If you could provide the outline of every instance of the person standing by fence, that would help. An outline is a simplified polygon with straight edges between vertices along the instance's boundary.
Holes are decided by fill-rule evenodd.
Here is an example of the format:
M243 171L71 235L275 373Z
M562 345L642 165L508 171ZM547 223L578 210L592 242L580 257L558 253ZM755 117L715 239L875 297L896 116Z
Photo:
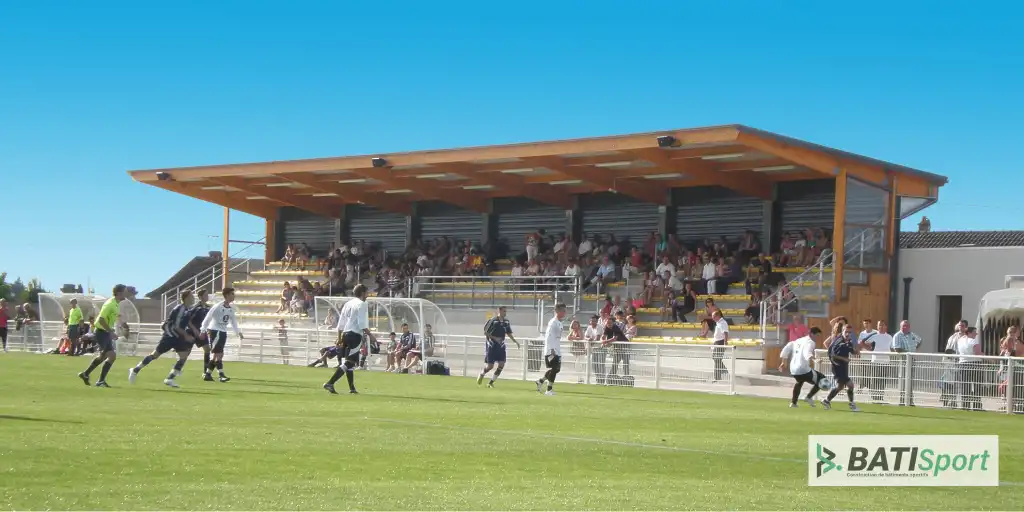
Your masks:
M720 310L715 310L712 316L715 327L714 326L712 357L714 365L714 381L723 380L728 373L727 369L723 361L724 353L724 346L728 344L729 340L729 327Z
M1012 377L1013 388L1012 393L1012 403L1007 404L1013 413L1024 413L1024 360L1013 360L1012 372L1008 361L1003 363L998 380L999 394L1007 397L1008 389ZM1000 356L1019 358L1024 357L1024 344L1020 337L1020 327L1011 325L1007 330L1006 336L1000 342Z
M900 369L896 372L898 379L897 386L900 391L900 406L907 405L913 406L912 400L908 403L906 395L905 383L905 379L909 378L913 378L912 366L908 369L906 364L907 358L905 354L915 352L921 341L920 337L911 331L911 326L907 320L903 320L900 325L900 331L893 336L892 351L898 354L893 356L892 355L890 364ZM907 374L908 370L910 373L909 377Z
M956 354L958 355L955 372L957 385L957 392L960 396L961 408L967 410L982 411L982 405L980 395L981 369L981 360L978 356L982 355L981 346L977 339L977 331L975 327L966 328L965 334L956 340Z

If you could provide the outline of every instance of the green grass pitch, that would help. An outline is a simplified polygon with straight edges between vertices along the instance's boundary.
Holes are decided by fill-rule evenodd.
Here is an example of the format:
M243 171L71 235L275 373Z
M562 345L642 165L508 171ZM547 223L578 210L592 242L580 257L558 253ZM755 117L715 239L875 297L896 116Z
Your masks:
M168 357L152 363L130 387L126 372L136 361L126 357L117 361L109 379L114 389L87 388L75 377L89 359L11 353L0 356L0 506L7 509L221 509L225 510L346 509L470 509L474 510L641 509L784 509L788 510L895 509L944 510L987 509L1018 510L1024 507L1024 418L995 414L862 405L866 412L854 415L838 405L832 412L807 407L789 410L783 400L560 384L556 397L538 396L532 383L502 379L495 390L476 386L472 379L359 372L356 376L361 396L332 396L320 389L331 370L269 365L227 363L231 383L201 382L195 361L186 366L179 391L161 384L172 362ZM806 435L811 434L999 434L1001 480L1013 484L994 488L810 488L806 482Z

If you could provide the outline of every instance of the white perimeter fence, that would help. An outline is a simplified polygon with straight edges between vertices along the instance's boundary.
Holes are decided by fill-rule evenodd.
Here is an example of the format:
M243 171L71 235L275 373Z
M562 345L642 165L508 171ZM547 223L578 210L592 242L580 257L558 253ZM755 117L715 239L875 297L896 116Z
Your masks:
M964 360L960 356L940 354L864 354L850 362L850 374L857 388L858 402L1024 413L1024 358L980 356ZM603 347L597 343L563 341L563 359L559 382L781 397L789 397L789 386L758 386L737 384L737 360L742 365L749 362L737 357L737 346L624 343ZM244 341L230 336L224 360L274 364L305 365L320 357L319 348L334 345L337 338L336 331L289 329L285 331L243 328ZM447 335L439 333L435 335L434 352L425 359L443 361L452 375L475 376L483 366L485 339L481 336ZM542 339L519 338L521 349L508 340L508 358L502 379L536 380L544 373ZM35 322L9 334L9 349L41 353L55 349L65 328L58 322ZM119 354L140 356L150 353L158 343L161 333L159 324L141 324L137 331L117 340ZM832 374L825 350L816 352L816 368L827 376ZM369 370L384 370L386 354L369 354L367 361ZM387 334L378 333L382 349L387 345ZM202 358L202 352L194 349L191 358ZM846 399L843 392L837 400Z

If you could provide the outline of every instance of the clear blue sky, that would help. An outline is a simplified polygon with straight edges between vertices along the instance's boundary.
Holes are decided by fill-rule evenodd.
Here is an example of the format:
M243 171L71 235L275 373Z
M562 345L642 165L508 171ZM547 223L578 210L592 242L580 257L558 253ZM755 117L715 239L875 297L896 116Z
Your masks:
M1024 109L1024 42L1018 23L1024 16L1020 3L860 2L844 5L821 2L450 2L72 1L8 0L0 3L0 170L5 236L0 247L0 270L53 287L90 280L99 292L120 281L149 292L193 256L219 248L220 208L131 181L125 170L328 156L556 139L730 123L745 124L950 176L938 205L926 211L936 229L1022 229L1021 171ZM236 213L233 237L252 238L263 234L261 221Z

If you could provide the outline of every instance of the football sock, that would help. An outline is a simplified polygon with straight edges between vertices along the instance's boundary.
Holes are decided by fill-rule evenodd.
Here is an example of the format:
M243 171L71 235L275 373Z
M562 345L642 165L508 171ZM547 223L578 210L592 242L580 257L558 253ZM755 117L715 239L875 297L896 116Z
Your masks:
M98 358L94 358L91 362L89 367L83 372L87 377L91 374L92 371L102 363L102 359Z
M142 369L152 362L154 359L152 355L148 355L142 359L136 366L134 370L137 374Z
M222 360L218 360L217 362L216 360L216 365L218 372L220 376L224 376L223 366L223 362Z
M354 372L353 368L349 367L347 361L344 367L345 371L345 374L350 390L355 391L354 380Z
M210 353L205 351L204 352L204 371L208 371L206 369L210 367Z
M328 384L332 386L342 377L342 375L346 373L346 370L344 366L339 366L336 370L333 376L329 379Z
M105 381L107 375L109 371L113 364L113 361L107 361L107 362L103 364L103 367L101 371L100 381Z
M503 367L500 367L496 368L490 380L492 383L497 380L501 373L503 369Z
M812 398L820 391L820 387L819 386L815 384L806 396L807 400Z
M851 404L854 403L854 389L850 388L846 389L849 401Z
M838 395L839 391L839 389L837 388L833 388L829 393L826 400L827 402L831 402L833 398L834 398Z
M803 383L798 381L794 386L792 392L791 404L796 404L798 400L800 391L802 387Z

